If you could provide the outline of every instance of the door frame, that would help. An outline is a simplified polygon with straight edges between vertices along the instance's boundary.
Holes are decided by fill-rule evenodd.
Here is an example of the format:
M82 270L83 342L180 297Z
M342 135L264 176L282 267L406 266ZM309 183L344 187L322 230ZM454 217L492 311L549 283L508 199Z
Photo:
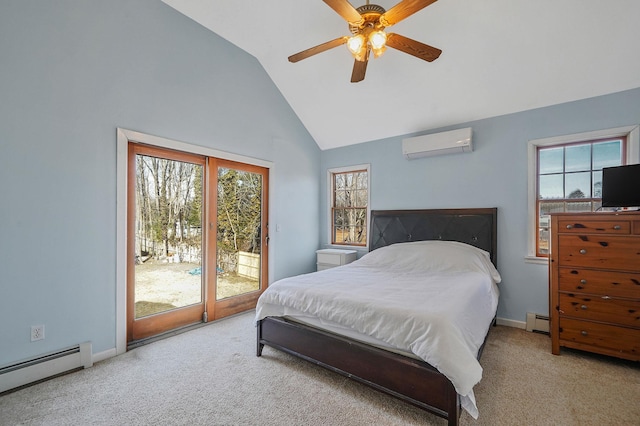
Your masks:
M217 298L217 275L211 273L207 278L215 283L207 283L213 294L206 299L207 313L212 320L219 319L249 309L256 304L257 299L266 289L268 285L268 278L267 274L271 268L263 266L269 265L269 243L270 235L268 223L269 199L269 169L263 181L261 204L261 233L260 237L261 251L260 285L258 290L219 300ZM218 168L222 167L254 173L262 175L264 167L216 158L209 158L209 164L210 182L216 182L208 187L209 191L208 199L209 207L206 214L209 225L215 223L218 212L217 200ZM209 236L207 255L207 264L212 265L217 265L216 234L215 229Z
M127 347L127 259L128 254L127 231L128 221L127 217L128 179L128 149L129 143L138 143L211 157L259 166L267 168L269 177L268 194L272 194L274 166L273 162L210 148L121 128L117 128L116 143L117 141L116 200L116 285L115 291L116 305L116 328L115 332L116 354L126 353ZM268 279L267 286L273 282L274 248L275 241L272 234L267 250ZM273 203L268 200L268 214L272 223L275 223L272 209Z

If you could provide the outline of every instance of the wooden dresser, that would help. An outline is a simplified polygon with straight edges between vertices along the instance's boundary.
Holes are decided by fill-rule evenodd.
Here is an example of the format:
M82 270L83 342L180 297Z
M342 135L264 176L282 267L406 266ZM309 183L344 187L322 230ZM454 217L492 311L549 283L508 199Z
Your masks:
M552 353L558 355L562 346L626 359L640 361L640 212L596 213L560 213L551 215L551 245L549 269L550 329L552 341Z

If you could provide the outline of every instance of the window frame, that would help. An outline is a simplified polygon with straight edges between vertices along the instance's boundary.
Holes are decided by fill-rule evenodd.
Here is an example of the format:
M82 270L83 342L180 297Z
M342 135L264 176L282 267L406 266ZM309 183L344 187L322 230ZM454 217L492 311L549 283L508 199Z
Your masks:
M347 166L327 169L327 183L328 219L328 244L333 247L339 248L364 249L368 249L369 244L370 216L371 192L371 175L370 164L358 164L360 165ZM363 171L367 173L367 195L366 218L366 238L364 244L359 244L347 243L343 244L334 242L333 239L334 232L333 213L335 197L334 178L335 174L362 172Z
M538 165L538 148L559 145L566 145L592 142L605 139L626 138L626 154L623 160L623 164L635 164L640 163L640 125L628 126L581 133L558 136L541 139L528 140L528 217L527 250L525 261L529 263L548 264L548 256L538 256L537 251L538 238L537 219L538 212L537 187Z

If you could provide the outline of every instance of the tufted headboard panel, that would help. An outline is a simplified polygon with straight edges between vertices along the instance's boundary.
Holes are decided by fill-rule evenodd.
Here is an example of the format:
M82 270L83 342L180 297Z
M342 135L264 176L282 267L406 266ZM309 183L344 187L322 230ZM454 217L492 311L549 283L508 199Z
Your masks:
M433 240L455 241L462 242L478 247L490 253L493 264L497 266L497 208L467 208L463 209L406 210L371 210L371 220L369 238L369 250L371 251L384 246L401 242Z

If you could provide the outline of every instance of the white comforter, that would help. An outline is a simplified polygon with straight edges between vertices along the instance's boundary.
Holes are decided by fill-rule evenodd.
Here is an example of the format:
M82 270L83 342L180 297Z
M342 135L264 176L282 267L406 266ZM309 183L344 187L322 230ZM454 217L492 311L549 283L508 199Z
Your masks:
M478 414L472 387L482 378L482 368L476 358L497 308L499 275L489 260L488 253L465 244L452 242L430 241L396 244L371 252L351 264L319 272L283 279L270 286L259 299L256 310L256 321L269 316L284 316L291 312L301 313L370 336L391 346L414 354L436 368L450 380L461 397L463 407L476 419Z

